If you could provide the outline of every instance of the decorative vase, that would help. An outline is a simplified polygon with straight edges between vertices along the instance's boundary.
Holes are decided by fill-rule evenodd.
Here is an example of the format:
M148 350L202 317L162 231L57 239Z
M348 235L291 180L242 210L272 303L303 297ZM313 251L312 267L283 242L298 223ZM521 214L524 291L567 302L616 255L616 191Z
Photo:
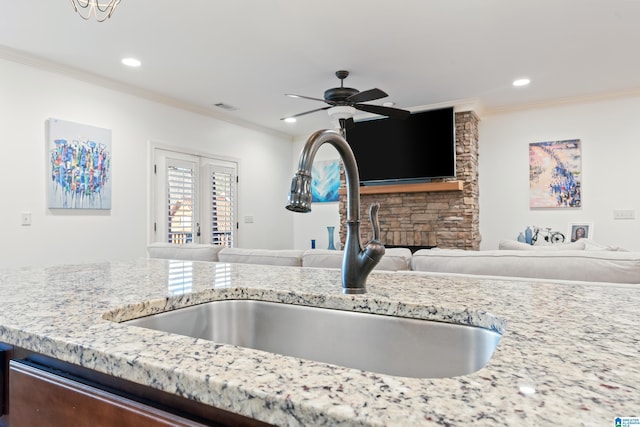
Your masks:
M327 226L328 234L328 249L330 250L334 250L336 249L334 243L334 233L335 227L333 226Z
M529 244L530 245L532 244L532 240L533 234L532 230L528 225L525 231L525 243Z

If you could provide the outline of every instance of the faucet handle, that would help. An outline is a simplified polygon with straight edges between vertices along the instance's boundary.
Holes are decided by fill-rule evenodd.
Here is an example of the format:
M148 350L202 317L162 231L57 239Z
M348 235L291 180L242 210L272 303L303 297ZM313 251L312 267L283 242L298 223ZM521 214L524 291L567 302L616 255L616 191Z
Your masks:
M370 204L369 218L372 226L372 241L380 242L380 227L378 217L378 211L380 206L381 205L377 202Z
M368 274L382 258L385 253L385 248L380 239L380 228L378 218L378 211L380 206L378 202L370 204L370 209L369 216L372 226L373 238L366 245L361 255L363 259L367 260L365 264L367 265L366 275Z

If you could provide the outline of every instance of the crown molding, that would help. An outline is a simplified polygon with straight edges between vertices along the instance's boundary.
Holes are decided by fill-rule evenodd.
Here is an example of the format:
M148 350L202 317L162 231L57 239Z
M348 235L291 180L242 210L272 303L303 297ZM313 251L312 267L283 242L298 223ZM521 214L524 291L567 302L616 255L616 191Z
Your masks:
M611 92L604 92L579 96L556 98L558 99L536 102L526 103L508 106L489 108L484 109L484 115L498 115L537 109L549 108L570 105L580 104L604 101L626 98L640 97L640 87L634 89Z
M43 71L57 73L71 78L117 91L186 111L205 116L246 128L289 140L293 140L292 136L257 124L220 113L212 110L151 91L129 85L89 72L68 66L4 46L0 45L0 58L13 62L39 69Z

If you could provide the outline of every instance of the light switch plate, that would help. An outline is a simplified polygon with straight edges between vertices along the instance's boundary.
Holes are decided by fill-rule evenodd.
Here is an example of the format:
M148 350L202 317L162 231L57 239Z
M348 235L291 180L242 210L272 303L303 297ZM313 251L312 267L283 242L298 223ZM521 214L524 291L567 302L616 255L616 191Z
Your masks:
M613 216L614 220L631 219L635 219L635 210L614 210L613 212Z

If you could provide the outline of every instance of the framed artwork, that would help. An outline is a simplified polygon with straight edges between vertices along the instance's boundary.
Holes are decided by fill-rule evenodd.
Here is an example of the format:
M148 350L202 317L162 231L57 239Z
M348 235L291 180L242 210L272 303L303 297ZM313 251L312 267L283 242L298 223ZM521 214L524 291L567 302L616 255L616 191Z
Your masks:
M339 202L340 172L340 164L339 160L328 160L326 161L315 161L312 166L312 180L311 184L312 196L312 202Z
M581 144L579 139L554 141L533 143L529 144L529 170L530 192L530 208L572 208L581 207Z
M586 238L593 239L593 223L570 223L568 232L569 234L570 241L573 242L580 240L582 238Z
M47 176L47 206L51 209L111 209L111 130L62 120L51 117L47 122L47 148L46 152L48 169Z

